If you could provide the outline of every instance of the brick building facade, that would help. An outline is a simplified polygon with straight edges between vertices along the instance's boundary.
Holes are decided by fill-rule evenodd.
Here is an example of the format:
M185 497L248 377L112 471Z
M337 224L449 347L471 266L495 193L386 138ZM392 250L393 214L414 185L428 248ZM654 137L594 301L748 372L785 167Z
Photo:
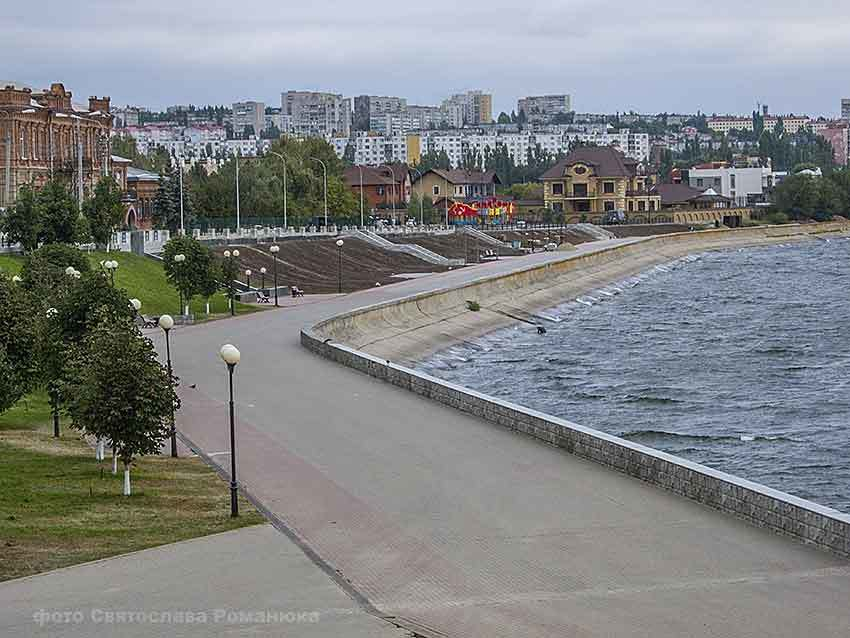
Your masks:
M30 184L38 188L53 177L66 178L76 194L88 192L102 175L112 174L108 141L112 123L109 97L89 97L87 108L72 104L72 94L60 83L55 83L48 89L39 92L19 85L3 83L0 87L0 209L14 204L21 185ZM114 175L117 182L122 183L121 175Z

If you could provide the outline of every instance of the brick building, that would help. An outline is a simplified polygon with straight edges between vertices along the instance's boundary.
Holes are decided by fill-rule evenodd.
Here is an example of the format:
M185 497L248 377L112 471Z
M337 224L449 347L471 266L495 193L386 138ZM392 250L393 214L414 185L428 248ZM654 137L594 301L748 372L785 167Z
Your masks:
M0 86L0 180L0 209L14 204L21 186L31 184L38 188L53 177L62 177L68 180L76 194L86 194L102 175L108 175L112 173L108 140L112 125L109 97L90 97L86 108L72 103L72 94L60 83L53 83L49 89L36 91L18 84L2 82ZM122 175L116 175L116 179L120 184Z

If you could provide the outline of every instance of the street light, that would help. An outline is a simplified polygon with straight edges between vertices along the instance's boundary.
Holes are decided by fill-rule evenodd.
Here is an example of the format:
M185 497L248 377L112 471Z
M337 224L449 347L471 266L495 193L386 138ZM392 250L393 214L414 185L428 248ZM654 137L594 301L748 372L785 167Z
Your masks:
M230 303L231 316L235 316L235 306L234 297L233 278L228 276L229 303ZM224 257L229 260L232 258L238 258L240 253L237 248L232 251L226 249L223 254ZM229 274L232 270L232 261L231 266L228 270Z
M341 258L341 250L344 243L343 239L339 239L335 242L338 249L338 293L341 294L342 290L341 279L342 275Z
M278 292L278 279L277 258L277 254L281 248L277 245L272 245L269 249L273 256L274 266L274 275L275 301L275 307L279 307Z
M114 275L119 266L118 262L113 260L103 261L103 268L109 273L111 285L114 287ZM75 271L73 275L74 277L79 278Z
M395 186L394 171L388 164L383 164L378 167L381 168L386 168L390 171L391 188L387 198L389 201L390 199L389 195L392 194L392 215L393 223L397 222L396 216L395 197Z
M159 327L164 331L165 336L167 359L167 367L169 378L169 383L171 383L173 378L172 371L172 366L170 352L170 331L174 325L174 320L170 315L164 314L159 318L158 323ZM170 434L171 444L171 456L177 458L176 428L173 402L171 408L171 430Z
M238 517L237 479L236 472L235 427L235 413L233 395L233 374L236 366L240 360L240 352L236 347L230 344L226 344L220 348L220 356L227 365L229 374L229 410L230 432L231 479L230 483L231 503L231 517Z
M287 210L287 170L285 157L281 154L270 150L269 153L278 157L283 162L283 208L284 230L285 233L288 229Z
M315 161L321 164L323 168L324 182L324 218L325 228L329 227L328 226L328 201L327 172L327 168L325 162L320 159L311 157L310 160Z
M180 265L184 263L186 258L184 254L180 253L173 256L173 261L175 265ZM184 313L184 306L182 294L182 289L178 288L180 303L179 309L181 315L188 315L188 308Z
M60 431L58 401L57 389L55 384L51 382L48 386L48 391L50 398L52 410L53 428L53 435L56 439L60 437ZM53 319L59 314L56 308L51 307L47 309L46 314L49 321Z
M250 278L252 274L252 272L250 269L246 269L244 275L245 273L246 279L246 283L249 293L251 288L250 283Z
M265 290L265 276L267 272L267 270L264 266L260 268L261 280L261 284L260 288L261 290Z
M359 173L359 180L360 212L360 227L362 228L364 225L364 203L363 182L363 178L362 165L357 166Z
M420 226L424 225L424 187L423 180L424 178L422 174L419 170L415 168L411 168L412 171L416 173L419 177L420 191L419 195L420 201Z

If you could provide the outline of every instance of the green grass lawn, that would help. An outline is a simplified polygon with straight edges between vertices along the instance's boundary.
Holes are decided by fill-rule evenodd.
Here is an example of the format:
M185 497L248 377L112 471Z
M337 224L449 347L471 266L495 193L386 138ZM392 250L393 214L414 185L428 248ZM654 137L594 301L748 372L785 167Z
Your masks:
M14 275L19 273L23 261L21 257L10 255L0 255L0 272L9 275Z
M178 292L171 286L166 278L161 262L151 258L140 256L130 253L113 251L109 253L101 252L87 253L93 268L100 268L99 262L107 259L116 261L120 264L115 276L116 287L125 289L130 298L138 298L142 303L141 314L157 315L165 313L176 314L180 312L180 300ZM0 255L0 270L6 273L17 274L20 270L23 258L19 256ZM223 293L218 293L210 299L210 310L212 315L223 315L229 312L226 297ZM196 297L191 303L190 310L199 321L205 319L205 300ZM237 313L254 312L263 309L255 305L237 303Z
M130 298L138 298L142 303L141 313L156 315L165 313L176 314L180 311L180 300L178 292L171 286L166 278L161 262L149 257L143 257L130 253L113 251L108 254L104 252L93 252L88 255L94 269L99 267L100 260L117 260L119 267L115 274L115 283L117 287L125 289ZM210 301L212 315L228 313L227 297L222 293L216 293ZM205 317L205 300L195 297L189 309L199 320ZM253 312L262 309L257 306L237 303L237 313Z
M137 550L263 522L261 515L243 500L239 519L229 517L229 493L227 483L197 458L143 457L132 467L133 496L122 496L123 474L111 475L111 458L100 464L94 459L94 451L74 432L68 430L64 418L62 438L52 438L49 408L44 395L35 395L27 406L19 405L0 416L0 581Z

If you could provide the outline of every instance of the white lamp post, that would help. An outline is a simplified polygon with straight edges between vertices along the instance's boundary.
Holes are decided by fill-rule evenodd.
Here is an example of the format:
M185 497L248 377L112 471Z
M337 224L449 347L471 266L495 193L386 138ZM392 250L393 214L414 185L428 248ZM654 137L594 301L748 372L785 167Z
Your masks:
M174 325L174 320L170 315L166 314L159 317L158 323L159 327L164 331L165 335L167 359L167 367L170 383L173 377L172 372L172 366L170 352L170 331ZM171 444L171 456L177 459L176 427L173 403L171 409L171 430L170 434Z
M234 346L230 344L224 344L220 350L220 355L223 361L227 364L229 376L229 410L230 432L231 479L230 483L231 501L231 517L238 517L237 477L236 472L235 427L235 413L233 395L233 375L236 365L240 362L241 356L239 350Z
M182 294L182 289L178 289L180 300L180 311L184 316L189 314L188 309L188 303L186 303L184 307L184 302ZM186 255L179 253L173 256L173 260L174 264L182 266L186 259Z
M341 239L336 240L336 245L338 249L338 292L340 295L342 291L341 280L342 275L341 256L341 249L345 242Z
M279 245L272 245L269 249L273 256L274 266L273 274L274 278L275 296L275 307L279 307L278 292L278 280L277 259L277 255L280 249Z

